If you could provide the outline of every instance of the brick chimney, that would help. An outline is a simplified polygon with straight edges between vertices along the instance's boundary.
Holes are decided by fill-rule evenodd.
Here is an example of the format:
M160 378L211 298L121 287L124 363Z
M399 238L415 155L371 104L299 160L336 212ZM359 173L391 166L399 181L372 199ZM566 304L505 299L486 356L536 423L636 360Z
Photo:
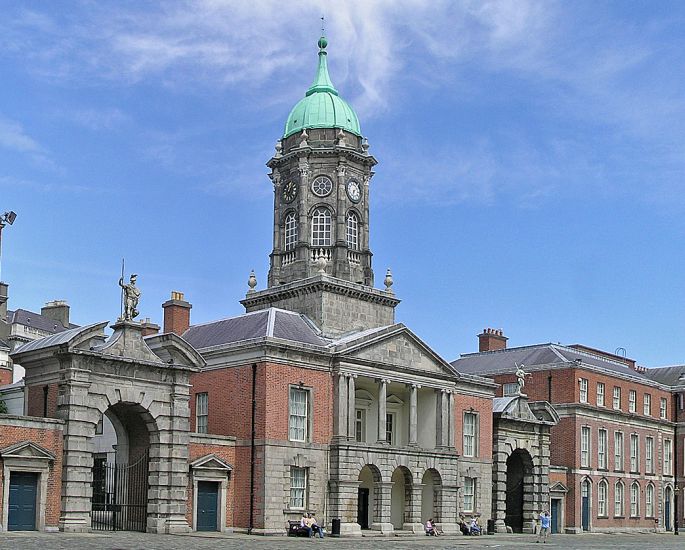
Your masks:
M508 338L503 335L503 331L500 329L485 328L482 333L478 335L479 343L479 352L493 351L506 349Z
M162 305L164 312L164 333L172 332L180 336L186 331L190 324L190 312L192 305L184 299L184 293L177 291L171 291L171 299L166 301Z
M46 303L41 310L41 315L55 321L61 323L64 328L69 328L69 321L70 307L66 301L62 300L55 300Z
M157 324L151 321L149 317L141 322L142 332L142 336L144 337L158 334L160 330L160 326Z

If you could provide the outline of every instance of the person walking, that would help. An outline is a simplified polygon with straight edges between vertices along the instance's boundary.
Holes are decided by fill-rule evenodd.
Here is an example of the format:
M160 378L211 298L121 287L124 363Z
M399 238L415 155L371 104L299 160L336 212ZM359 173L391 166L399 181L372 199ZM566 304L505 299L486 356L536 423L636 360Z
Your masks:
M537 541L538 544L542 538L544 544L545 542L546 544L549 533L550 528L551 520L550 516L547 510L546 510L540 514L540 530Z

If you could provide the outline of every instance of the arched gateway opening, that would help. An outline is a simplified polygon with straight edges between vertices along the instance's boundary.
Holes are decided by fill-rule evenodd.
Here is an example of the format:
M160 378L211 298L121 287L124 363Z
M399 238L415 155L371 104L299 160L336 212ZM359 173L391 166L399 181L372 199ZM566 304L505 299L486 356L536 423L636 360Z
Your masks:
M118 403L108 408L103 415L93 440L94 445L92 479L91 526L92 530L113 530L146 531L149 481L150 431L155 431L154 422L147 411L137 404L125 403Z
M358 492L357 521L362 529L370 529L375 517L380 512L378 511L381 476L380 472L376 466L367 464L361 470L358 479L360 482Z
M515 532L523 532L524 516L525 512L524 505L526 489L532 480L530 479L532 472L532 460L530 454L526 451L522 449L517 449L507 458L506 505L506 509L505 524Z

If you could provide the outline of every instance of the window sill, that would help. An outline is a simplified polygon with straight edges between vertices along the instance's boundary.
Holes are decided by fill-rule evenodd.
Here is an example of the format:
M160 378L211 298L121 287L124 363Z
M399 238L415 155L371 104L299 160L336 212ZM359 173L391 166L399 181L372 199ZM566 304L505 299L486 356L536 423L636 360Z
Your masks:
M609 516L607 515L599 515L598 514L597 519L609 519Z
M617 473L625 473L625 470L623 469L614 469L614 472Z
M613 516L614 519L625 519L627 518L623 515L618 515L620 516Z

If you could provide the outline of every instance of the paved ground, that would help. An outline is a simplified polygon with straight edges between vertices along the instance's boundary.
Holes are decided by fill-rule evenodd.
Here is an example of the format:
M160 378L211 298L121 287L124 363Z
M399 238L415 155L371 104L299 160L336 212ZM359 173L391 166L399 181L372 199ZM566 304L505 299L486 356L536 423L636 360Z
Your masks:
M318 547L357 550L401 550L415 548L490 548L507 549L536 548L616 550L629 549L647 550L652 549L666 550L685 547L685 533L679 537L672 534L611 534L554 535L546 545L535 544L535 538L529 535L505 535L474 537L459 536L434 538L425 536L411 537L344 539L329 538L312 540L281 537L250 537L243 535L156 535L126 532L116 533L69 535L58 533L47 534L26 532L16 533L1 532L0 537L0 549L15 550L158 550L251 549L266 550L311 548Z

